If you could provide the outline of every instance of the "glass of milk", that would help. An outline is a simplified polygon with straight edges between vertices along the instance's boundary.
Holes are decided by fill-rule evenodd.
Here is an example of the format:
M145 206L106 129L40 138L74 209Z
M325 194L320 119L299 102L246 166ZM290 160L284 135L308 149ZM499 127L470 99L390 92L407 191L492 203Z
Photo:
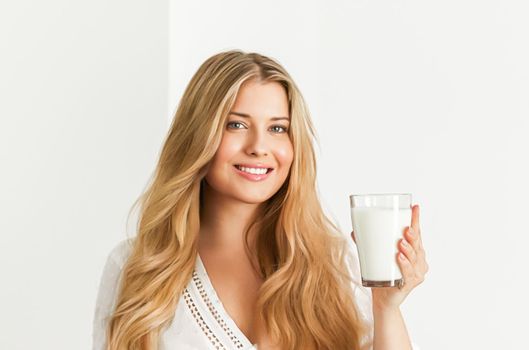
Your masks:
M405 228L411 225L411 207L412 195L407 193L399 194L389 193L385 194L358 194L350 195L351 216L354 235L359 256L362 284L367 287L390 287L402 285L402 275L397 262L398 245L399 241L404 235Z

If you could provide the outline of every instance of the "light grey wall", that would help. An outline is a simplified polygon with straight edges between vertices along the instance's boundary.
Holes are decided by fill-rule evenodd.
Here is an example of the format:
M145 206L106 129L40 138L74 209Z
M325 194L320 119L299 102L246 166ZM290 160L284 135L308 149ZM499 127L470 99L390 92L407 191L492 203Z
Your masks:
M527 277L529 233L526 222L529 193L529 65L529 5L523 1L455 1L386 1L268 1L264 7L247 1L171 2L169 109L174 108L192 74L205 59L218 51L234 48L264 53L278 59L293 75L308 102L320 137L319 182L321 195L327 209L347 235L351 229L348 199L350 193L411 192L422 210L421 223L430 268L426 281L411 293L402 307L410 333L422 349L518 349L526 345L525 330L527 323L529 284Z
M112 246L127 235L125 221L130 207L144 187L153 169L167 127L168 33L168 1L48 1L2 2L0 6L0 331L0 349L89 349L91 345L92 318L99 280L106 257Z

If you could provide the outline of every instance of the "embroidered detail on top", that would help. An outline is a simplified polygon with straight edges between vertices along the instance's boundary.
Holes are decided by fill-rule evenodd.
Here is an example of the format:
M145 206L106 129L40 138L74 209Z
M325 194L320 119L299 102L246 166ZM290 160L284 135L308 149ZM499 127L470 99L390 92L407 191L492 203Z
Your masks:
M195 304L187 288L183 292L184 299L187 305L191 311L193 316L197 322L204 333L208 338L216 349L226 349L225 347L219 340L215 335L210 328L205 322L203 318Z
M199 277L195 270L192 277L195 284L203 300L214 317L215 319L232 341L237 348L238 349L242 349L244 346L240 341L233 333L233 332L230 328L225 322L219 314L217 310L213 305L209 298Z

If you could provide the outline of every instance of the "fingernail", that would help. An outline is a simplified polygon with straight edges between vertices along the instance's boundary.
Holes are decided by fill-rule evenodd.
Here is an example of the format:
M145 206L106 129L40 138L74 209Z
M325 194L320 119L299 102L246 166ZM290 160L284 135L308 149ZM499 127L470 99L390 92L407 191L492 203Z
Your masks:
M412 228L410 226L409 230L409 234L412 236L414 236L414 232Z

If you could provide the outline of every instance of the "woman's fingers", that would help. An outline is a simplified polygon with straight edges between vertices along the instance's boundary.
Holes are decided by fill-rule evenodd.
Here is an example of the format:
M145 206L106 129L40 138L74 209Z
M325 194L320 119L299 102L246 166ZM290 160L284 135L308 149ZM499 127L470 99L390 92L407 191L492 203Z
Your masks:
M424 281L425 273L422 267L426 262L420 261L412 262L401 252L399 252L397 257L398 263L402 273L404 281L405 281L404 286L411 289Z
M404 284L403 289L409 289L410 287L413 288L412 281L414 275L414 271L413 266L406 256L401 252L399 252L397 257L398 263L399 266L402 273L402 277L404 281Z
M417 251L421 250L421 245L420 238L417 233L412 227L408 227L406 231L406 233L405 237L408 243Z
M400 249L402 253L406 256L407 260L409 260L413 265L417 260L417 253L415 248L405 239L401 239L400 242Z
M420 226L420 217L419 219L420 214L420 210L419 205L415 205L413 206L412 207L412 212L411 227L415 234L415 235L412 237L417 239L417 243L419 247L422 247L421 233Z
M420 209L418 204L417 204L413 206L412 207L412 220L411 224L413 228L419 232L420 223L419 218L420 213Z

